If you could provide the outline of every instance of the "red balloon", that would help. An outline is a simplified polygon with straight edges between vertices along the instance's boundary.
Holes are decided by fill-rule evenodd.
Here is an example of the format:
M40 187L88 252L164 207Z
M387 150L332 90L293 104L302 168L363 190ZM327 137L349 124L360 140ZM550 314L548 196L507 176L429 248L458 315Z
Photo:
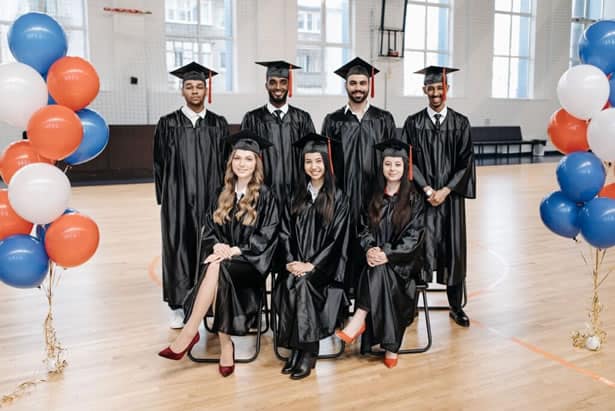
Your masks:
M557 149L564 154L568 154L577 151L585 151L589 150L587 138L587 129L588 125L586 121L577 118L569 114L563 109L559 109L552 116L549 122L548 129L548 133L552 142Z
M604 197L608 198L615 199L615 183L611 183L604 186L598 194L598 197Z
M98 94L100 85L98 74L92 65L87 61L79 57L71 57L67 56L59 59L52 64L48 72L47 79L47 83L49 92L52 97L57 103L68 107L75 111L77 111L89 105Z
M10 143L5 149L0 159L0 172L5 183L8 184L10 180L17 170L29 164L40 162L52 164L55 162L40 155L31 144L29 140L23 140Z
M53 222L47 230L45 236L45 247L48 255L52 261L56 262L59 266L68 268L80 265L84 263L94 255L99 243L99 229L95 222L90 218L78 213L63 215Z
M59 105L49 105L40 109L33 114L28 123L27 130L28 137L32 145L42 156L55 160L59 160L67 157L77 150L83 138L83 126L78 116L69 108Z
M8 195L8 189L0 189L0 240L15 234L30 234L33 227L32 223L23 219L14 211L9 202Z

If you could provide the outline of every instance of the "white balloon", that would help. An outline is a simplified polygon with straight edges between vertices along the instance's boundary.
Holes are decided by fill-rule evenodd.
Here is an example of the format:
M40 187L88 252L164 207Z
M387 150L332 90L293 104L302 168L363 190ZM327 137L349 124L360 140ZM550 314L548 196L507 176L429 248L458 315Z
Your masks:
M33 113L48 103L48 91L44 78L35 70L26 64L15 62L15 63L0 64L0 120L20 129L26 129L29 120Z
M588 336L585 343L585 347L590 350L592 351L596 351L600 349L601 345L601 341L599 337L594 335L595 336Z
M582 64L569 68L560 78L557 87L557 93L561 106L570 114L580 119L589 119L602 110L606 103L610 92L610 88L608 79L604 73L596 67L591 65Z
M597 155L602 161L611 161L615 160L615 108L610 108L600 112L591 118L587 132L589 145L593 153Z
M24 166L13 175L8 188L9 202L16 213L26 220L36 224L46 224L52 222L64 212L68 206L71 194L71 188L69 180L63 172L55 166L44 163L35 163Z

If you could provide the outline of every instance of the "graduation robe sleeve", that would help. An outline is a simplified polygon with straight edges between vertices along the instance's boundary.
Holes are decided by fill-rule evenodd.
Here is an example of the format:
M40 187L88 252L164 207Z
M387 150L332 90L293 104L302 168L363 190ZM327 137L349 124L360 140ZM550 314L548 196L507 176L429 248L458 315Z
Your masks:
M239 247L241 251L240 257L250 263L258 272L264 276L268 275L268 270L270 266L277 247L279 224L279 215L276 201L272 194L267 190L261 189L261 192L257 209L258 215L256 224L247 242Z
M451 179L446 186L454 192L466 198L475 198L475 175L474 154L470 131L470 125L468 121L464 121L461 130L459 149L457 154L456 169Z
M417 273L422 269L423 254L425 217L424 209L425 209L424 201L418 193L413 195L412 207L410 219L399 235L393 241L385 243L382 247L383 251L396 272L402 272L406 274Z
M327 234L327 240L322 246L320 250L309 259L309 262L314 265L316 271L324 273L335 273L334 281L341 283L344 281L345 269L349 239L349 224L350 210L347 198L340 193L336 197L336 202L333 220Z
M156 197L157 204L160 205L162 201L162 188L164 177L163 173L165 156L164 149L164 132L165 122L163 118L161 118L158 123L155 130L154 139L153 159L154 159L153 165Z

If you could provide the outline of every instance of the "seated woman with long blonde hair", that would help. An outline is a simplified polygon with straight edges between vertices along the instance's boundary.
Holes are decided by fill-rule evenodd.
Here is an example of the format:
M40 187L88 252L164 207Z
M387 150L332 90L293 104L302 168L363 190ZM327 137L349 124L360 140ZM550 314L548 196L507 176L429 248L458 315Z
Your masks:
M208 215L205 222L201 245L207 256L199 265L199 277L195 287L188 295L184 304L187 319L184 328L170 346L158 354L164 358L180 360L199 340L198 327L211 307L214 315L212 328L219 336L221 348L219 367L220 374L225 377L234 372L234 345L229 335L245 335L255 322L259 298L253 298L261 292L277 243L278 224L279 216L275 198L272 193L263 183L263 165L258 153L271 144L249 131L242 131L228 138L234 148L227 163L223 188L218 198L217 209Z

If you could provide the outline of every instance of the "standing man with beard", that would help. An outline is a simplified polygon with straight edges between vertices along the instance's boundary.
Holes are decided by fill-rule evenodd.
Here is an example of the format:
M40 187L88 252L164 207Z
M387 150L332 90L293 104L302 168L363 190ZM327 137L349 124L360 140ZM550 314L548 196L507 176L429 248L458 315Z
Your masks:
M334 72L345 80L345 86L349 102L343 107L325 117L321 134L342 142L333 148L333 160L337 184L349 198L351 210L351 235L346 284L346 288L354 288L356 279L363 266L364 255L357 238L357 227L362 210L371 197L373 188L376 184L376 177L381 171L381 162L374 145L395 137L395 123L392 113L369 104L368 93L374 96L374 76L380 71L368 63L357 57Z
M272 189L279 203L280 212L290 206L290 200L300 172L303 172L300 150L294 149L293 144L306 135L315 131L311 116L306 112L287 103L287 97L292 96L292 70L301 68L285 61L268 61L255 63L267 67L265 87L268 93L269 99L267 104L245 114L241 124L241 129L248 129L274 144L263 156L265 184Z
M170 73L182 80L181 92L186 104L174 112L159 118L154 137L153 164L157 202L161 207L163 297L172 311L170 328L182 328L184 317L182 306L188 291L194 287L197 265L197 247L198 235L207 212L217 201L216 191L222 184L224 173L224 158L225 140L228 135L228 125L224 117L218 115L205 108L205 97L207 93L211 104L211 80L217 73L197 63L193 62Z
M450 307L449 316L461 327L470 327L470 320L462 308L462 304L466 274L466 245L465 198L475 198L476 183L474 157L469 121L467 117L446 106L446 95L448 91L447 74L459 70L454 68L435 66L430 66L417 72L425 75L423 90L428 99L429 104L427 108L408 117L403 128L403 139L413 147L414 180L418 187L424 192L428 202L426 209L425 244L426 262L423 271L423 280L428 282L432 280L433 272L437 272L437 282L447 286L447 294Z

